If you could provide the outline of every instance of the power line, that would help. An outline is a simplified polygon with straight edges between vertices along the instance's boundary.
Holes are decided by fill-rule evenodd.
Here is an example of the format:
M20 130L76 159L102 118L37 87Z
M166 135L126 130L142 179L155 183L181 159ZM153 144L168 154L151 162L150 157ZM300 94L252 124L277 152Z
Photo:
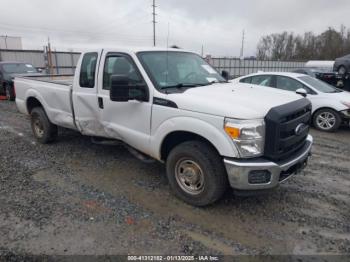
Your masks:
M152 4L153 12L153 22L152 20L153 26L153 45L156 46L156 14L155 10L156 10L155 0L153 0L153 6Z
M16 26L4 24L0 24L0 28L7 29L13 31L13 30L18 31L24 32L24 30L26 34L31 33L40 33L45 34L54 32L62 34L71 35L78 35L87 37L91 37L95 39L102 38L110 38L117 37L113 34L113 30L107 30L110 32L104 32L100 31L94 32L89 31L89 32L86 31L68 30L56 28L45 28L25 26L21 25L22 26ZM122 33L118 32L117 38L123 40L149 41L152 38L148 35L134 35L126 33Z

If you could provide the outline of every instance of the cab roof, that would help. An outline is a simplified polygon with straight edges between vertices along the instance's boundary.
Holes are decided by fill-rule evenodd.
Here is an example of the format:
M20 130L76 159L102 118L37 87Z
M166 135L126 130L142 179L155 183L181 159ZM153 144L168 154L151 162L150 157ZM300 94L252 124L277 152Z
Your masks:
M175 48L157 47L127 47L123 46L125 47L115 47L99 49L98 51L102 51L102 50L110 52L125 52L129 53L148 52L153 52L160 51L167 52L165 51L172 52L185 52L196 53L196 52L184 49L179 48ZM89 52L95 52L98 50L94 49L90 50L84 50L84 53Z

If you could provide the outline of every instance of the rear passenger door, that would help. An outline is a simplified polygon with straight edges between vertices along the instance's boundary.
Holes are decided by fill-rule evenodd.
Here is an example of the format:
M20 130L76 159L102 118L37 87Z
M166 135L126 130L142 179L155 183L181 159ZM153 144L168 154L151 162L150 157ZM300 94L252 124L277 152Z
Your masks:
M82 58L81 62L76 70L79 72L79 76L76 76L74 82L73 94L72 95L76 124L81 133L85 135L94 136L99 136L103 137L107 135L106 134L100 120L100 110L98 102L97 93L97 70L100 58L100 53L96 52L89 53L85 53Z

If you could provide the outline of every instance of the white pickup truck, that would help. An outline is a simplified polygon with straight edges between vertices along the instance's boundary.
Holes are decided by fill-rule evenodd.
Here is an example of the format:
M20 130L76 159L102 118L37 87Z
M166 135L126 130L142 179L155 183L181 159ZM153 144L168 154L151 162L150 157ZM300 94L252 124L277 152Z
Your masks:
M110 50L104 49L83 53L78 64L74 78L47 76L19 77L15 78L16 101L19 112L31 115L31 123L34 135L39 142L44 143L52 142L58 134L57 126L76 130L85 135L96 138L121 141L143 156L161 161L166 163L166 171L170 186L176 195L187 203L198 206L208 205L219 199L230 184L236 193L258 192L277 187L280 183L304 168L310 155L313 138L308 134L311 111L310 101L297 94L287 94L253 85L249 88L244 85L231 83L225 79L226 71L221 75L197 54L177 49L120 49Z

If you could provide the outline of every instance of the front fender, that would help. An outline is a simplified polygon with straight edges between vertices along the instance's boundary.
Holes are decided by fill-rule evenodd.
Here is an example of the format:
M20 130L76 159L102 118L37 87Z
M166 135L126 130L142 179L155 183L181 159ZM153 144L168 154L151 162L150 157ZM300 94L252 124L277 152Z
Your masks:
M185 131L193 133L202 137L209 141L217 150L221 156L232 157L236 157L239 155L237 150L232 140L228 137L223 128L219 129L213 125L205 121L196 118L188 117L180 116L182 117L174 117L166 120L159 126L151 137L151 144L150 142L153 157L159 160L161 159L161 150L162 144L167 135L174 132L179 131Z
M312 114L313 114L320 109L327 108L333 109L334 110L338 112L345 110L346 110L349 108L344 105L337 99L321 98L323 99L314 100L312 104ZM346 100L344 97L344 101L346 101Z

